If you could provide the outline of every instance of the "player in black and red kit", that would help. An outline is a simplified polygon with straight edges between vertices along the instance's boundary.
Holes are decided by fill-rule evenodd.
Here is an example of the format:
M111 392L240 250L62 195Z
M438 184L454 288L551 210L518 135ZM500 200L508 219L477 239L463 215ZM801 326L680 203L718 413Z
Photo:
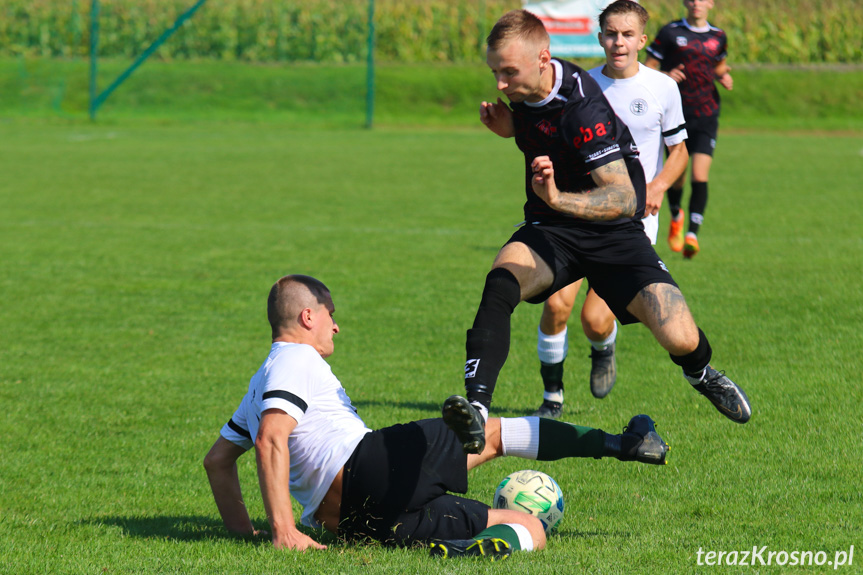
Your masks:
M467 398L452 396L444 403L443 418L458 435L467 453L481 452L484 444L483 422L488 415L495 383L509 351L511 314L522 300L537 304L566 285L585 277L622 323L644 322L691 383L730 419L744 424L752 414L745 394L735 383L709 365L711 349L706 337L696 325L680 291L645 234L641 220L645 208L646 183L634 143L626 126L618 119L595 80L575 64L550 58L548 35L540 19L525 10L513 10L498 20L488 38L487 61L499 88L511 101L511 110L499 97L496 103L482 102L479 118L495 135L514 138L525 158L525 223L500 250L487 277L476 319L467 333L465 375Z
M684 239L684 214L681 208L685 174L667 191L672 218L669 233L669 245L674 252L683 251L683 256L689 259L699 252L697 233L703 220L708 198L708 179L718 131L718 120L720 112L720 99L715 80L728 90L733 89L733 80L726 62L727 40L725 32L707 22L708 11L713 8L713 0L683 0L689 15L684 19L670 23L663 27L647 50L645 65L666 73L679 83L688 138L686 143L691 159L691 194L689 206L690 215L688 231Z

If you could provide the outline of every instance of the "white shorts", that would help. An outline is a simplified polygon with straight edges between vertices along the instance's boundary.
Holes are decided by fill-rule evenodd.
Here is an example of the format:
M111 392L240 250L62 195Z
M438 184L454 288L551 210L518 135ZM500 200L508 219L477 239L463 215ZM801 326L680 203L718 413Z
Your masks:
M659 221L658 214L656 215L647 215L641 220L644 226L644 230L652 245L656 245L658 233Z

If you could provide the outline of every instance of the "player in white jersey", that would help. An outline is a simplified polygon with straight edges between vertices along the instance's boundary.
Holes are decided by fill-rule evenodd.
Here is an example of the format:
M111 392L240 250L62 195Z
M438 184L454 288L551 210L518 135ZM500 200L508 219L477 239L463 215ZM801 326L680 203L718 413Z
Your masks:
M268 315L274 336L270 354L250 381L246 395L203 461L217 506L227 530L242 534L262 534L254 529L243 500L236 462L241 455L255 447L260 488L275 547L300 550L326 548L296 527L291 505L291 494L303 506L302 525L324 528L345 539L373 538L385 544L407 546L419 542L431 543L431 554L444 557L482 555L501 558L516 550L543 549L546 535L539 519L525 512L490 508L486 504L451 494L467 492L467 471L503 454L545 461L571 457L614 457L620 460L664 464L668 447L656 432L652 421L646 414L633 417L624 434L610 435L601 430L531 417L488 420L485 451L465 456L459 438L442 418L428 419L373 431L366 427L325 360L334 351L333 337L340 329L333 319L334 307L328 288L309 276L294 275L282 277L269 292Z
M638 63L638 52L646 45L647 37L643 32L649 15L638 3L627 0L619 0L606 7L599 17L600 26L599 41L606 53L606 64L588 71L598 84L617 115L628 127L638 148L640 161L647 181L647 198L643 222L646 234L655 246L658 230L658 214L665 192L685 171L688 159L685 143L687 135L679 90L675 82L669 77ZM558 291L545 302L538 332L538 353L541 363L541 373L545 390L543 402L534 415L555 418L561 415L563 400L563 363L568 351L567 323L581 285L578 281ZM590 384L593 395L598 398L606 397L616 380L615 342L617 333L615 317L604 301L591 289L586 297L581 313L582 328L592 346ZM663 151L668 148L668 161L663 162Z

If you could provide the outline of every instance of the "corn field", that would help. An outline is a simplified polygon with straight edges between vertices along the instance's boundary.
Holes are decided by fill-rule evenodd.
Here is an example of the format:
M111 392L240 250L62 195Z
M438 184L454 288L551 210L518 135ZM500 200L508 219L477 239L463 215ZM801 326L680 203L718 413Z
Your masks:
M299 61L346 62L365 60L367 51L369 0L305 0L301 3L287 0L209 0L155 55L163 59L214 59L259 62ZM710 22L725 29L729 37L729 61L756 63L863 63L863 11L858 0L717 0ZM418 62L466 62L483 60L484 37L495 20L504 12L521 5L519 0L375 0L376 58L383 61ZM0 5L0 56L83 57L89 55L90 27L90 0L1 0ZM139 54L193 4L195 0L101 0L99 56L131 58ZM680 0L640 0L652 15L647 34L654 35L661 25L684 14Z

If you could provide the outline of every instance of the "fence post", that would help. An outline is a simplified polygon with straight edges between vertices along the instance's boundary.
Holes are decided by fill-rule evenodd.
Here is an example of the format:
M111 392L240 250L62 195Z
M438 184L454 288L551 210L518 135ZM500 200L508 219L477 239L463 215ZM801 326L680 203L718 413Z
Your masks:
M97 88L97 77L98 67L97 62L99 27L99 17L100 5L99 0L92 0L91 7L90 38L90 73L89 90L90 94L89 101L89 114L91 120L95 120Z
M375 45L375 33L374 20L375 4L374 0L369 0L368 19L368 45L367 68L367 78L366 85L367 89L366 102L366 128L372 128L373 124L374 109L375 91L374 49Z

